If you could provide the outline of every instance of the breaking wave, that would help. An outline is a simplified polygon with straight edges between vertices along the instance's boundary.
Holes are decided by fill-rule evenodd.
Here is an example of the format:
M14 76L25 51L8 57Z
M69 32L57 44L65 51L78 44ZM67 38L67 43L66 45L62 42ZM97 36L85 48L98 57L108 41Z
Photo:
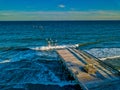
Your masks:
M52 85L57 85L63 87L61 86L69 85L73 85L77 84L77 83L68 79L68 76L65 75L66 73L63 68L59 62L60 61L56 58L58 57L55 51L47 50L49 51L39 50L33 50L29 48L21 48L15 47L17 48L10 47L12 48L5 48L0 51L0 76L1 74L0 81L0 86L3 86L9 87L9 85L16 88L23 88L25 84L35 84ZM64 74L63 72L64 70ZM1 87L0 88L1 90Z
M93 49L85 50L85 51L93 55L98 58L102 59L113 58L119 58L120 56L120 48L91 48Z
M14 87L21 88L19 87L24 87L25 84L30 84L28 83L35 84L52 85L58 85L62 87L62 86L69 85L74 85L78 83L73 80L72 81L68 79L67 80L68 76L64 74L66 74L66 73L58 61L51 61L53 62L43 61L41 63L41 60L32 61L26 60L22 60L20 61L5 63L0 63L0 72L1 70L0 75L1 75L0 78L0 85L5 85L9 87L9 85Z
M0 55L0 63L2 63L15 62L25 60L34 61L41 60L54 61L58 60L57 57L58 57L56 53L57 52L51 51L41 51L27 50L21 51L11 50L13 51L9 51L1 52Z
M30 49L37 50L52 50L57 49L70 48L68 47L74 48L79 47L79 44L74 44L76 45L65 45L53 46L44 46L32 48Z
M120 59L120 55L118 56L113 56L104 58L100 58L100 60L104 60L111 59Z
M0 85L13 85L13 87L19 87L17 88L24 87L24 85L29 83L34 84L53 85L63 86L68 85L75 85L78 83L73 80L71 82L67 75L63 68L59 62L57 54L54 50L55 49L59 49L71 47L71 48L73 47L75 48L79 46L80 45L77 44L73 45L69 45L51 46L45 46L30 48L17 48L19 47L13 48L5 49L0 52L0 76L1 74L0 81ZM94 48L85 50L87 52L103 60L110 58L120 58L120 48Z

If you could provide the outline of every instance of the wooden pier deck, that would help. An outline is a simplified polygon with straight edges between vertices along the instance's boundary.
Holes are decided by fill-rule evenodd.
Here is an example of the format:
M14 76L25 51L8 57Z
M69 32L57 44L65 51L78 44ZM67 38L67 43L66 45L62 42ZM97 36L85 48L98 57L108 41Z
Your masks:
M72 49L68 48L70 49L66 49L56 50L56 51L66 67L70 72L71 74L76 80L83 90L111 90L115 89L116 90L120 90L119 83L120 85L120 73L118 71L111 67L105 64L100 62L94 57L90 55L89 54L79 50L73 49ZM91 64L89 63L94 64L94 65L97 71L95 74L90 74L86 72L85 71L83 68L86 64Z

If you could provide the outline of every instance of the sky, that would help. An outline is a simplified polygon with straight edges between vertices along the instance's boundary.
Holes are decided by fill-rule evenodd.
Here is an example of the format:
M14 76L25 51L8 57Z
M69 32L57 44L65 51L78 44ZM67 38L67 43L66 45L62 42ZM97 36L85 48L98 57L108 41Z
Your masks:
M120 20L120 0L0 0L0 21L7 21L12 20L14 21L19 20L23 21L24 20L44 20Z

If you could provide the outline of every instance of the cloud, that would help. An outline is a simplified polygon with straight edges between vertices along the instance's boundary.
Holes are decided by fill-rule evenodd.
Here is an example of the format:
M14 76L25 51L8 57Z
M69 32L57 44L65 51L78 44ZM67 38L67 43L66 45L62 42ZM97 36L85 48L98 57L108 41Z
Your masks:
M65 8L65 5L61 4L59 5L58 6L58 7L63 8Z
M120 20L120 11L113 11L97 10L92 10L88 11L45 11L47 12L43 11L0 11L0 20Z

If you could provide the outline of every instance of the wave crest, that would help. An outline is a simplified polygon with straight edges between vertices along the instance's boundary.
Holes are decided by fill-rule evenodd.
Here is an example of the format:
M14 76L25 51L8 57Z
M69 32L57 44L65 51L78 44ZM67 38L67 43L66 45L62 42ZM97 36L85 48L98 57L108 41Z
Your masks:
M32 48L30 49L37 50L49 50L60 49L72 47L73 48L79 47L79 44L75 44L73 45L64 45L52 46L44 46Z

